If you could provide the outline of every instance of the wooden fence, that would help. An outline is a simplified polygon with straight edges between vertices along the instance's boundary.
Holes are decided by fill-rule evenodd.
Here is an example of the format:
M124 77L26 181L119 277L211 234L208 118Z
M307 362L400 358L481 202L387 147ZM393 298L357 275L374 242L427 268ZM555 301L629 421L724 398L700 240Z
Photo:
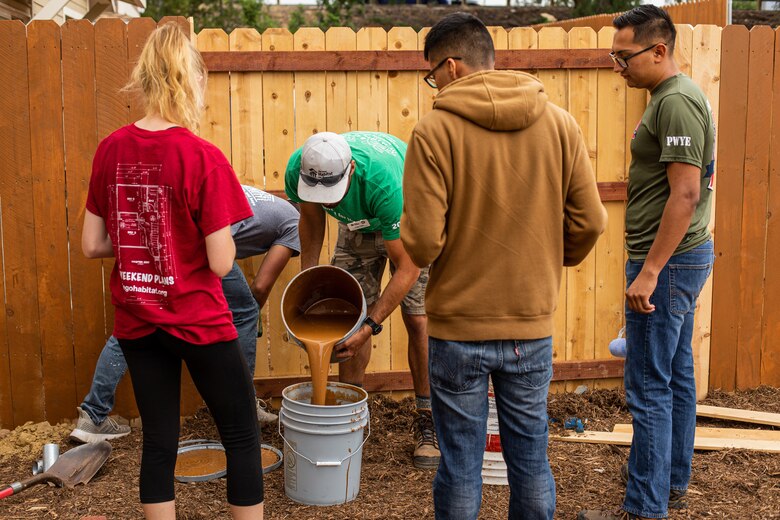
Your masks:
M8 95L0 96L0 189L4 309L0 323L0 426L11 426L30 420L73 418L77 405L88 390L96 360L112 325L112 305L105 289L113 261L86 260L80 252L80 233L92 157L100 138L142 116L137 102L120 92L147 36L156 26L151 19L136 19L127 24L118 20L70 21L61 27L51 22L0 22L0 82ZM283 175L288 156L310 135L318 131L370 130L388 132L406 140L418 119L429 110L435 92L421 81L426 65L419 56L425 33L406 28L329 29L302 28L293 34L283 29L232 31L206 30L192 36L212 69L200 134L220 147L233 164L241 182L277 192L283 190ZM556 390L570 389L584 379L590 386L619 385L622 363L609 357L607 346L623 324L623 216L630 135L646 104L645 92L627 88L605 57L612 40L613 29L513 29L491 28L500 68L526 68L543 80L551 100L571 112L582 127L610 219L608 229L584 264L565 271L554 337ZM299 269L297 259L285 270L262 313L265 334L258 342L255 382L261 395L278 395L279 389L308 373L304 352L287 341L279 316L280 292ZM712 26L679 26L677 52L681 67L704 88L717 115L719 94L720 28ZM375 341L366 383L369 390L410 390L404 326L397 311ZM699 389L706 394L709 354L710 292L701 298L695 341ZM130 387L126 379L118 390L117 414L135 416ZM326 262L336 234L331 220L321 259ZM189 386L182 411L191 411L200 401ZM244 263L250 272L259 259Z
M727 390L751 388L761 385L780 386L780 270L776 269L780 263L780 35L767 26L758 26L749 31L744 26L729 26L723 30L721 75L724 106L720 123L716 201L716 267L714 275L714 299L710 386Z
M676 24L704 25L709 24L722 27L728 24L728 0L698 0L663 6ZM535 25L534 28L539 29L547 27L561 27L568 31L575 27L589 27L597 31L604 27L611 27L613 19L621 13L611 13L571 19Z

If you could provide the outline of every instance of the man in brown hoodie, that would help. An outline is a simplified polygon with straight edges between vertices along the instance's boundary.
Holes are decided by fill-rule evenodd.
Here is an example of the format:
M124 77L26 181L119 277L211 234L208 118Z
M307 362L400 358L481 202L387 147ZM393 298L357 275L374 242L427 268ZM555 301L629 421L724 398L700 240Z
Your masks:
M418 123L409 142L403 181L404 206L400 237L416 266L432 265L425 299L429 330L429 363L433 413L441 451L441 461L433 485L436 519L477 519L481 501L481 467L486 433L488 377L492 376L510 487L509 518L552 519L555 507L555 487L547 457L548 438L546 400L552 373L552 333L562 268L583 261L607 223L586 147L576 121L565 111L548 102L542 83L530 74L494 70L494 50L490 34L480 20L466 13L453 13L436 24L425 39L424 56L432 67L425 81L439 91L432 111Z

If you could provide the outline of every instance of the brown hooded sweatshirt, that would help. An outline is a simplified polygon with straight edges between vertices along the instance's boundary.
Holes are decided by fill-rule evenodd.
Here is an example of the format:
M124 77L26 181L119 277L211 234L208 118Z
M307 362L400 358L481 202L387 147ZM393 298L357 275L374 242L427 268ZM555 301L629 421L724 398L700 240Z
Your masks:
M579 127L571 115L548 101L541 82L529 74L507 71L482 71L463 77L442 88L434 100L433 111L422 118L413 131L406 156L403 183L404 207L401 223L401 239L416 266L432 265L425 297L429 335L440 339L466 341L543 338L553 334L553 317L557 304L562 268L580 263L596 243L606 224L606 212L601 203L589 156Z

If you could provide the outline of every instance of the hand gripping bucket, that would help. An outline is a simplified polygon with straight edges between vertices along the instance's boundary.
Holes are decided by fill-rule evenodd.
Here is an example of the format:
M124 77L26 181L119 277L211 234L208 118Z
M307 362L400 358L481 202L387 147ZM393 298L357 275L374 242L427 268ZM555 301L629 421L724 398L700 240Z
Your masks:
M288 497L298 503L320 506L342 504L355 499L359 490L363 446L370 435L370 420L367 402L368 395L363 389L342 383L328 382L327 386L328 392L335 396L336 405L322 406L309 404L312 392L311 383L306 382L290 386L283 390L281 410L279 416L279 432L284 441L284 470L285 492ZM363 431L368 428L365 437Z
M313 306L319 302L333 298L344 300L358 309L359 314L352 328L336 345L341 343L360 329L367 315L367 308L363 291L358 281L344 269L335 266L325 265L318 265L302 271L291 280L285 289L281 300L282 320L289 339L305 350L304 346L291 330L289 325L298 317L304 314ZM331 363L346 361L349 358L336 358L336 348L331 357Z

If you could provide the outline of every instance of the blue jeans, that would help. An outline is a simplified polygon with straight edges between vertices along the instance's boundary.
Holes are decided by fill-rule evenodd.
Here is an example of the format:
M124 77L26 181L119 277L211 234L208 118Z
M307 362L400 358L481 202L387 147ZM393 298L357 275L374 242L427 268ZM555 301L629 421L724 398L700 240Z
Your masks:
M714 259L713 245L710 241L688 252L673 256L659 274L656 288L650 300L656 310L650 314L639 314L626 308L626 331L627 351L624 380L628 407L633 417L633 439L629 457L629 478L623 508L627 512L647 518L666 518L670 489L686 491L690 479L696 419L696 394L693 357L691 344L696 300L712 269ZM626 265L627 285L631 285L642 269L644 263L629 260Z
M481 471L485 446L488 409L488 377L492 378L495 393L503 455L507 464L510 489L509 519L552 520L555 507L555 485L547 455L548 437L547 398L552 372L552 339L522 340L501 340L478 342L456 342L429 337L429 362L432 410L441 453L441 461L433 483L433 493L436 519L457 520L476 520L480 511L482 478Z
M240 267L235 262L232 269L222 280L223 292L233 316L233 323L237 330L239 346L248 366L250 375L254 374L258 328L259 309ZM116 388L127 369L127 364L117 340L112 334L103 348L97 362L90 391L80 406L90 417L95 424L100 424L107 418L114 406Z

